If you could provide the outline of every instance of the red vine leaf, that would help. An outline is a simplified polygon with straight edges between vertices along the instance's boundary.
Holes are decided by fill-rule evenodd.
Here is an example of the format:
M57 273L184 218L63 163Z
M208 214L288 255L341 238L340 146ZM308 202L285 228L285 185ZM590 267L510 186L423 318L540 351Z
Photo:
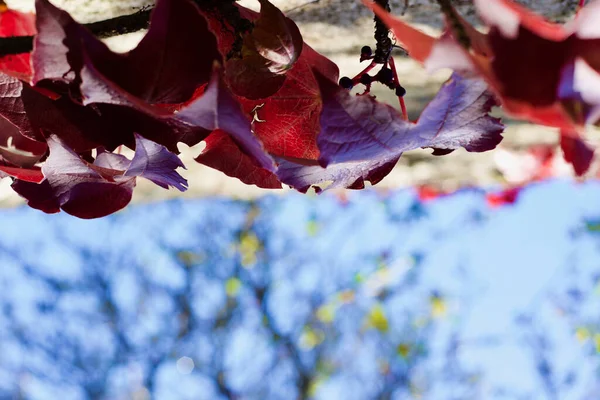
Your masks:
M265 98L277 92L285 80L285 74L294 64L300 56L303 45L302 37L295 23L284 16L282 12L267 0L259 0L261 4L261 10L259 16L254 22L254 28L245 36L242 49L242 58L232 58L226 62L226 78L233 92L238 95L251 99ZM260 82L259 86L255 82Z
M458 70L468 70L480 74L498 95L504 109L510 114L533 122L569 130L579 129L586 118L588 123L596 122L580 112L599 106L598 102L590 103L581 99L574 108L571 99L564 101L559 95L559 87L568 92L567 83L563 82L563 70L575 60L581 58L593 70L600 73L600 35L594 25L600 16L600 6L595 3L586 6L572 23L562 26L547 21L511 0L476 0L475 4L479 14L489 28L487 35L480 34L461 18L458 25L448 23L449 33L437 40L417 31L377 6L367 3L392 29L401 43L416 50L411 55L424 64L436 68L445 66ZM452 35L458 38L465 34L469 37L470 49L459 51L464 45L453 39Z
M0 6L0 37L27 36L36 34L35 19L35 15L31 13L25 13L9 9L5 6ZM32 72L31 69L29 53L21 53L23 54L8 55L0 57L0 72L4 73L25 81L30 81Z
M75 153L67 147L63 145L57 137L53 136L47 139L51 154L41 168L45 179L39 184L16 180L12 183L13 189L28 201L29 206L36 208L48 213L57 212L61 209L70 214L85 219L101 217L122 209L130 202L135 184L135 177L123 177L123 172L94 166L83 160Z
M276 175L272 172L257 165L248 155L241 151L237 143L232 140L231 137L221 130L215 130L209 137L205 139L206 146L203 151L195 160L200 163L223 172L229 176L237 178L245 184L253 184L261 188L272 189L278 189L282 187Z
M191 147L200 142L211 132L217 129L221 129L228 133L240 145L244 152L252 156L261 167L268 169L273 169L273 161L265 152L261 144L251 131L249 119L243 113L240 105L231 95L221 80L221 68L215 67L211 80L203 94L189 103L175 113L164 108L151 105L131 95L110 81L86 61L81 74L82 78L81 91L84 96L84 104L95 104L100 103L118 106L120 110L129 109L130 113L128 123L135 127L137 123L139 129L134 129L144 136L165 146L172 151L176 151L176 144L181 141Z
M180 103L188 100L198 86L207 82L210 77L214 60L220 60L220 54L217 48L216 39L208 28L208 24L195 5L190 0L159 0L151 16L149 31L135 49L125 54L112 53L104 44L71 18L66 12L55 7L46 0L36 0L38 34L36 37L33 55L34 73L34 82L47 79L71 82L78 76L84 63L84 52L95 69L125 91L149 103Z
M187 182L175 170L182 165L178 158L163 147L143 138L138 135L136 139L136 151L132 161L127 160L124 156L101 151L94 163L87 162L65 145L54 135L47 140L51 153L40 169L44 178L41 182L29 178L24 171L18 174L8 168L0 168L3 171L16 178L12 185L13 189L27 200L30 206L48 213L55 213L61 209L69 214L86 219L102 217L122 209L130 202L137 176L144 177L165 188L172 186L182 191L187 188ZM39 170L33 169L27 173L33 177L39 177Z
M577 176L582 176L588 171L594 157L594 150L587 145L581 138L576 137L576 133L572 133L561 132L560 140L560 144L565 161L572 164L575 172Z
M303 191L313 184L322 190L327 183L331 187L363 188L365 179L375 183L389 173L403 152L422 147L429 147L449 151L462 147L469 151L485 151L493 149L502 139L503 126L498 119L490 117L488 113L496 101L483 81L475 79L465 79L455 74L443 87L431 103L426 107L417 123L405 121L399 113L389 106L379 103L367 96L355 96L322 76L318 78L323 99L323 110L321 116L321 131L318 138L320 153L319 162L323 168L310 160L302 160L279 157L280 166L277 172L283 182Z
M6 173L6 176L10 176L26 182L38 183L43 182L44 176L40 168L22 168L0 165L0 172ZM0 175L0 179L4 177Z

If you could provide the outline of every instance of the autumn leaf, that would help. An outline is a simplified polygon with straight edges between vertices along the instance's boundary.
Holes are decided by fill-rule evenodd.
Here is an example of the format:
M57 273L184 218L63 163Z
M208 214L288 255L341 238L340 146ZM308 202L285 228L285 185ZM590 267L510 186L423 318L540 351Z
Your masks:
M138 135L136 139L136 150L132 161L119 154L101 152L93 163L86 161L64 144L55 136L50 136L47 141L50 149L50 155L42 165L43 180L32 179L39 176L39 169L30 169L31 180L23 172L17 174L0 166L1 170L16 178L12 185L13 189L28 201L29 206L39 209L47 213L55 213L61 210L78 217L88 219L102 217L122 209L130 202L137 177L144 177L163 187L173 186L181 191L187 190L187 182L175 170L183 165L178 158L163 147L145 139Z
M255 21L252 31L245 36L241 53L241 58L234 57L227 61L225 69L225 76L233 92L237 95L252 99L266 98L277 92L283 84L286 78L286 73L300 57L303 45L302 37L295 23L284 16L282 12L267 0L260 0L261 6L260 14ZM262 82L258 86L256 82Z
M35 14L21 12L7 8L5 5L0 8L0 38L16 36L27 36L36 34L35 19ZM32 72L30 62L30 53L23 53L21 54L7 55L0 57L0 72L7 74L27 82L31 79Z

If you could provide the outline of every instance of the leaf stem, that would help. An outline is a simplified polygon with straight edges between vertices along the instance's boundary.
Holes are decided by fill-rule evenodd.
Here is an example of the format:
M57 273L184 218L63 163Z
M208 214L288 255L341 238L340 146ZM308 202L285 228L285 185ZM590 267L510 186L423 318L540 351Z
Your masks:
M438 3L442 12L445 16L448 22L451 26L453 34L458 42L463 48L467 50L471 48L471 40L460 20L450 0L437 0Z
M396 84L396 85L400 85L399 79L397 73L394 58L390 56L389 61L389 66L393 73L394 80ZM400 106L404 120L408 120L408 115L404 99L402 96L398 96Z
M579 0L577 9L576 14L578 14L582 8L583 8L585 4L585 0Z
M353 78L352 79L353 84L355 85L359 83L360 81L361 76L368 73L370 71L375 67L377 63L373 60L366 68L359 73Z

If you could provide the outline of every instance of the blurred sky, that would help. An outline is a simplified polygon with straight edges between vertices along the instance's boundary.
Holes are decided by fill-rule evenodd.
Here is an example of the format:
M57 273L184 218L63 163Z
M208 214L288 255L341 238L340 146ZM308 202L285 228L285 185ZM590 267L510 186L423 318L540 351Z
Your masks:
M217 252L207 268L230 271L230 242L248 222L249 207L256 207L258 214L254 229L263 242L274 283L269 303L280 331L293 335L310 311L303 294L320 294L316 298L327 298L354 284L359 279L363 284L356 292L356 303L372 310L383 289L391 292L381 304L389 321L391 341L402 339L403 319L424 307L424 302L442 299L432 307L436 323L430 341L428 369L450 374L453 359L464 368L476 372L478 389L474 397L464 397L459 390L445 384L433 385L427 399L473 398L526 399L598 399L598 356L600 349L600 285L600 236L596 233L600 219L600 183L594 182L550 181L525 188L516 204L490 209L481 190L467 190L426 203L420 203L411 189L384 194L369 190L351 193L345 200L332 195L304 196L297 194L262 198L251 204L224 199L190 200L131 206L124 211L104 219L90 221L78 220L65 214L49 215L27 208L1 210L0 251L0 300L4 308L10 305L24 326L45 326L35 305L46 295L43 285L23 272L28 268L61 282L82 282L93 262L102 262L120 308L134 310L143 287L141 279L175 290L186 286L186 278L168 252L209 248ZM268 342L243 330L233 334L224 360L232 371L245 371L244 359L267 365L270 359ZM14 323L5 315L0 320L0 389L11 387L15 365L26 368L26 351L17 348L13 336L4 335ZM367 388L348 389L354 375L340 372L319 388L316 399L370 399ZM196 293L199 314L212 316L226 298L222 283L207 278ZM370 360L369 348L365 343L364 354L356 352L358 375L368 380ZM232 374L232 386L242 388L261 380L260 366L255 375ZM177 373L180 362L165 375L172 385L193 379ZM160 331L161 319L148 320L142 329ZM54 398L42 383L34 399ZM336 322L353 330L361 326L342 316ZM189 398L176 395L166 387L158 398ZM169 306L156 297L150 306L168 311ZM133 272L119 266L138 263L141 267ZM417 281L409 277L416 265L420 268ZM260 274L260 262L250 273ZM386 263L384 275L376 264Z

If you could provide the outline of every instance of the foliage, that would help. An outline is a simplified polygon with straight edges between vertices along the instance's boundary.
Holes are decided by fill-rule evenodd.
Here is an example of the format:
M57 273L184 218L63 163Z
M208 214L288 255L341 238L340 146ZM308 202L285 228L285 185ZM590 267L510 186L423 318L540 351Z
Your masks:
M3 9L0 35L20 35L37 31L32 54L6 55L0 65L0 136L0 174L13 178L13 189L27 200L30 206L48 212L64 211L82 218L101 217L127 205L136 180L127 180L127 188L114 193L130 170L100 163L98 157L117 159L122 145L135 150L138 163L152 165L147 153L136 148L142 142L170 161L152 173L154 183L186 189L175 169L182 164L173 160L180 142L192 147L204 141L206 146L197 161L258 187L280 188L283 183L303 192L313 187L318 191L331 187L362 189L366 180L375 185L389 173L403 152L422 147L434 149L434 155L443 155L459 148L479 152L494 149L502 138L503 125L488 114L492 106L500 104L512 115L561 128L561 147L579 175L587 172L594 152L582 139L583 125L598 122L598 43L592 21L600 8L597 2L581 10L580 15L567 27L552 25L508 0L476 1L477 10L490 29L485 35L468 24L445 2L441 2L449 27L441 39L432 38L408 26L376 4L365 3L377 13L377 49L363 48L360 59L373 61L358 77L338 79L338 69L332 62L305 44L296 25L267 0L260 0L260 14L228 1L196 0L159 0L151 15L149 31L138 46L127 54L113 54L92 32L46 0L37 0L35 22L33 16ZM415 123L408 121L405 115L369 96L371 84L378 81L395 90L402 106L405 93L394 68L393 46L381 21L386 23L411 56L430 68L449 67L456 71ZM365 85L365 92L354 97L345 89L358 84ZM52 151L70 155L71 164L58 162ZM383 67L373 77L367 73L379 63ZM103 201L89 202L89 197L99 197Z

